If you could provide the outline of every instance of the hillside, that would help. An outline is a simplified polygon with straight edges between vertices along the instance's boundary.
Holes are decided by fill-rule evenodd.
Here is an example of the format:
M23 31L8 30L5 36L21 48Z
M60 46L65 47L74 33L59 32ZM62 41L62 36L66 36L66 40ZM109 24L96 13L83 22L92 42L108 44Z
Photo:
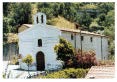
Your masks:
M60 28L69 28L74 29L75 25L76 24L72 23L64 18L64 17L59 16L50 20L48 20L48 24L56 26Z

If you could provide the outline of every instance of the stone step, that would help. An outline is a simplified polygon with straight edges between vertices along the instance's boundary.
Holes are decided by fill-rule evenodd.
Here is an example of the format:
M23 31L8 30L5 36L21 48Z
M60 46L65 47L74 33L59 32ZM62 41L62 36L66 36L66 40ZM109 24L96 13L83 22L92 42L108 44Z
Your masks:
M108 67L110 66L92 66L85 78L102 78L100 79L105 78L114 78L115 76L115 67L114 66Z

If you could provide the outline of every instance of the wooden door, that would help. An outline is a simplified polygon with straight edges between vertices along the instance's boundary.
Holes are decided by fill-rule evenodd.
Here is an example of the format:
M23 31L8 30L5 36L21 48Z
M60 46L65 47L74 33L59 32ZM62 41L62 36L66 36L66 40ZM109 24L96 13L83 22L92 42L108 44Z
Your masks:
M37 68L38 71L43 71L45 68L45 60L43 52L38 52L36 56Z

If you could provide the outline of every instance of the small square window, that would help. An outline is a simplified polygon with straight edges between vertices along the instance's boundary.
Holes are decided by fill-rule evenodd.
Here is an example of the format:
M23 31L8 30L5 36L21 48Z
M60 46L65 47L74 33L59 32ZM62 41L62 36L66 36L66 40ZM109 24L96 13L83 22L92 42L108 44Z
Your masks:
M71 35L71 40L73 40L73 36L74 37L72 33Z
M84 37L82 35L81 37L81 41L83 41Z
M38 39L38 47L42 47L42 39Z

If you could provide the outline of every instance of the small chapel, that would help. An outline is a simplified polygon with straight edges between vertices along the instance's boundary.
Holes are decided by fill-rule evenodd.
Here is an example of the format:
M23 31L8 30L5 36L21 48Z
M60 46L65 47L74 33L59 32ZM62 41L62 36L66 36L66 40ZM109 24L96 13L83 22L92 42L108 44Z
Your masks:
M30 70L43 70L60 69L62 66L62 61L56 59L57 57L56 53L54 51L54 46L59 43L60 36L65 38L67 40L73 45L74 49L78 50L79 49L82 47L83 50L94 50L96 54L96 58L99 60L104 60L108 59L108 37L104 35L94 33L86 31L82 31L78 29L60 28L56 26L48 25L46 23L46 16L44 13L38 12L38 13L34 15L34 23L32 24L24 24L19 27L18 31L19 43L18 42L19 48L19 54L21 54L23 58L24 57L28 54L31 54L34 60L32 64L29 69ZM19 62L21 69L27 70L28 68L28 66L20 60Z

